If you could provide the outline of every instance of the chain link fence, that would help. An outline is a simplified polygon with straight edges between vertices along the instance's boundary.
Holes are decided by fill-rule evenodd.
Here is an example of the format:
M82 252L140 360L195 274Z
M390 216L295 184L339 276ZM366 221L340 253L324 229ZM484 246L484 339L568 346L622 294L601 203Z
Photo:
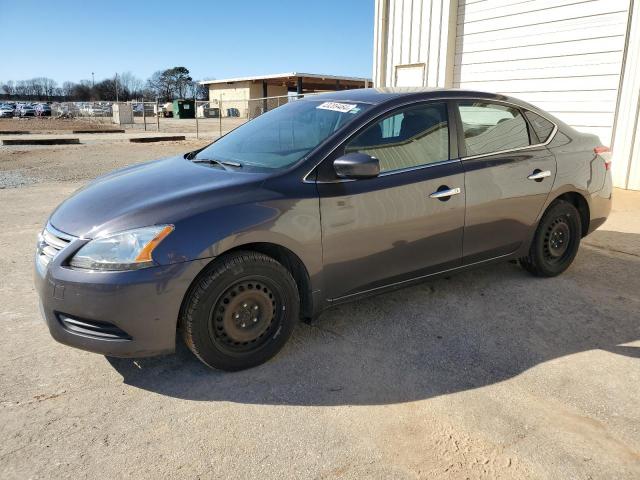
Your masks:
M50 105L51 111L51 117L59 118L82 119L92 123L110 123L112 116L112 104L109 102L55 102Z
M249 120L285 104L301 98L306 95L289 95L252 99L183 100L174 102L159 102L137 101L116 103L112 102L54 102L50 104L50 118L55 119L69 119L85 121L93 124L118 125L125 130L193 134L198 138L215 138L223 135Z

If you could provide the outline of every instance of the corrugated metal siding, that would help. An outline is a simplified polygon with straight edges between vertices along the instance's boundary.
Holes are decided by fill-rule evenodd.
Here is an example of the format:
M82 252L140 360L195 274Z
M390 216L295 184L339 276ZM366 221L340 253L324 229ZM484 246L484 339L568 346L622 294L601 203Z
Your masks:
M625 39L629 0L592 0L588 1L566 0L459 0L457 20L453 84L457 87L503 93L517 97L535 104L580 130L597 134L606 145L611 141Z
M455 0L375 0L376 22L374 29L374 86L396 86L396 66L424 64L424 84L415 86L446 86L451 80L451 69L447 62L453 61L449 51L449 19L451 10L455 8Z
M621 91L613 143L613 162L612 169L614 185L640 191L640 0L634 0L633 9L628 39Z

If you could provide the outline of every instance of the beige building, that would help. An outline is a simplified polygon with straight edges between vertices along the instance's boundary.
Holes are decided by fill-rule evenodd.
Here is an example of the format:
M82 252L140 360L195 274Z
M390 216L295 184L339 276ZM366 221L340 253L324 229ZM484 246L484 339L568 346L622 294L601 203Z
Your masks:
M331 91L369 87L371 79L366 78L326 75L294 72L278 74L205 81L199 82L203 85L207 85L209 90L209 100L212 106L222 105L223 116L236 115L242 118L250 118L287 102L287 97L290 93L301 94L325 91Z

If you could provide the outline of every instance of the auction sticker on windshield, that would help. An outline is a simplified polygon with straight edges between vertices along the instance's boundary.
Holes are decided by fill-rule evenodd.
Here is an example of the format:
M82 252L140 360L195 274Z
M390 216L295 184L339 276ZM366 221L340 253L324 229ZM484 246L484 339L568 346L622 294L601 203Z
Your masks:
M336 111L345 113L351 111L358 106L355 104L350 104L334 102L325 102L316 107L318 109L322 109Z

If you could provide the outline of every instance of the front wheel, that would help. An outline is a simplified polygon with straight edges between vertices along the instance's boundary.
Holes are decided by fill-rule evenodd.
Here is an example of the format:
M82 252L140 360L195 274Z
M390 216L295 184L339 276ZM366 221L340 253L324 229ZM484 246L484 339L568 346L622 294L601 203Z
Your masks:
M520 263L523 268L536 276L545 277L553 277L563 272L571 265L578 251L582 234L580 215L578 211L571 203L561 200L556 200L545 212L537 228L528 256L521 258Z
M211 367L228 371L237 371L262 364L275 355L285 344L292 332L299 315L299 294L296 284L289 271L274 259L261 253L247 251L233 253L216 261L191 290L186 300L181 317L181 329L185 342L190 349L202 362Z

